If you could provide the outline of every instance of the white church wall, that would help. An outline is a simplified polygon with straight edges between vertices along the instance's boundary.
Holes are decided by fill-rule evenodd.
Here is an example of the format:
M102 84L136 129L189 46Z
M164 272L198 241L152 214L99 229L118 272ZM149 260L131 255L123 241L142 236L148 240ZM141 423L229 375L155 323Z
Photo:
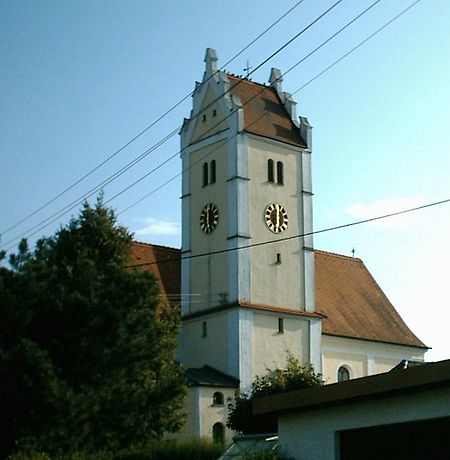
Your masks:
M299 212L298 200L301 195L301 154L299 149L267 139L263 141L253 136L249 136L249 166L250 188L249 195L250 230L252 243L266 242L300 234L303 225ZM298 239L252 248L251 255L251 290L253 303L296 309L304 309L304 291L302 241ZM267 206L272 203L277 203L283 206L288 214L288 227L283 233L277 234L271 232L265 224L264 213ZM274 159L276 171L276 161L282 161L284 168L284 185L267 182L267 159ZM277 263L276 253L280 253L281 261Z
M253 377L267 374L268 369L284 368L286 365L286 360L289 352L303 363L308 362L309 354L309 341L308 322L301 318L289 317L283 316L283 332L279 332L279 320L280 316L275 314L258 314L254 313L253 348Z
M227 169L226 156L226 148L218 142L192 152L190 159L191 189L191 200L190 207L193 225L190 229L191 234L190 241L191 255L211 253L227 247L228 228L226 224L228 220L228 211L226 173ZM190 275L191 313L219 305L225 301L229 291L228 270L228 254L214 254L203 257L191 259ZM215 204L219 210L219 222L216 229L207 235L200 228L200 217L202 210L209 202ZM209 165L212 160L216 160L216 182L203 187L203 165L206 161ZM218 271L217 267L222 267Z
M325 335L323 335L322 340L323 362L323 373L326 383L333 383L337 381L337 375L338 369L342 366L346 367L350 373L350 378L357 378L389 371L391 369L403 360L423 361L425 350L418 348L400 345Z
M227 328L223 326L227 323L227 314L224 312L205 316L199 319L194 319L183 322L183 336L182 336L184 352L184 366L198 368L208 365L213 367L222 372L228 373L227 340Z
M234 432L226 427L226 422L228 414L228 401L234 398L235 390L231 388L224 388L201 386L199 395L200 423L200 436L203 437L212 438L213 431L213 427L217 422L223 425L226 443L231 442ZM224 405L217 405L213 404L213 396L215 392L219 392L223 394L224 398Z

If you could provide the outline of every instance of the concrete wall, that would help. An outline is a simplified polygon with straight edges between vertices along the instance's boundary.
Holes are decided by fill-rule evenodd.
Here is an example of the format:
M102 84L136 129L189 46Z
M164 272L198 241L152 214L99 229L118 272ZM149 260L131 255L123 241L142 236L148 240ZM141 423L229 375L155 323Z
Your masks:
M279 417L279 441L283 452L288 453L294 460L338 460L337 449L338 432L343 430L442 417L450 415L450 389L444 388L403 396L390 397L382 399L344 405L326 409L314 410L300 414L285 415Z

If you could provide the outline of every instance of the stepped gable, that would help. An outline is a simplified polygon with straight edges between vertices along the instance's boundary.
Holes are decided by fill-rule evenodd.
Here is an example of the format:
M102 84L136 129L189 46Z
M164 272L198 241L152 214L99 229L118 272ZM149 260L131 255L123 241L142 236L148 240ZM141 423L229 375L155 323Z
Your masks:
M274 88L257 83L229 74L227 74L230 84L230 91L233 96L237 96L243 106L244 116L244 129L246 132L273 139L303 148L306 148L306 144L300 135L299 128L295 125Z
M316 312L324 314L327 318L323 323L323 334L384 342L423 348L427 348L413 333L407 326L360 259L316 250L315 252Z
M181 265L180 261L181 253L179 249L139 242L133 242L132 251L133 264L139 268L145 270L151 269L158 282L161 297L164 303L176 305L180 304L181 274Z

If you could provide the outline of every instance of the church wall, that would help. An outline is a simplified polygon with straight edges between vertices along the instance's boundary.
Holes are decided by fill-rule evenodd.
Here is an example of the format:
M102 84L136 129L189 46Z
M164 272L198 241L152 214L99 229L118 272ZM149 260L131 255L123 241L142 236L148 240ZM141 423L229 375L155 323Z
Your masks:
M204 137L208 137L224 130L228 127L228 125L223 116L220 109L220 105L217 100L217 96L215 96L211 88L211 84L216 84L212 82L206 91L206 93L201 108L201 113L196 122L192 137L192 141L196 141Z
M389 371L403 360L423 361L425 350L418 348L378 342L323 335L322 338L323 360L323 373L326 383L333 383L337 381L337 373L340 366L344 366L349 370L351 379Z
M183 334L184 360L183 364L187 367L203 367L205 364L211 366L224 373L228 373L227 340L227 328L223 325L227 325L227 314L224 312L213 315L206 316L199 319L188 320L183 322ZM206 332L204 329L204 323L206 323Z
M234 398L236 389L231 388L227 388L203 386L189 386L187 392L184 407L186 414L185 423L179 432L173 435L168 434L166 438L188 439L198 437L212 438L212 431L214 424L219 423L224 426L225 442L227 444L231 442L234 432L226 427L226 422L228 415L228 402ZM213 396L215 392L220 392L224 397L224 405L213 405Z
M250 186L249 197L250 231L252 244L285 238L302 233L301 208L301 154L298 149L269 140L262 140L250 137L249 146L249 168ZM303 241L299 239L292 240L256 247L251 249L251 294L253 303L296 309L304 309ZM266 206L271 203L277 203L283 206L288 214L288 227L284 232L276 234L270 231L266 225L264 217ZM267 159L273 159L276 165L276 161L282 161L284 168L284 185L267 182ZM277 253L281 253L281 263L277 263Z
M293 317L283 317L284 332L279 333L278 315L264 315L254 313L253 346L253 377L267 374L268 369L284 368L286 365L287 353L289 352L303 363L308 362L308 355L309 351L308 346L309 339L308 322L302 319Z
M168 435L167 437L174 437L183 439L187 439L200 436L199 413L199 395L200 387L188 387L187 393L184 402L184 408L186 415L185 423L179 432L172 436Z
M199 407L201 416L200 419L200 436L205 437L212 438L213 429L214 423L220 423L223 425L225 433L225 442L227 443L231 442L234 432L225 427L228 414L228 401L234 398L235 392L236 390L232 388L223 388L203 386L199 388ZM221 392L224 397L224 405L213 405L213 396L215 392Z
M190 158L191 170L191 211L193 224L190 229L191 255L208 253L226 248L228 233L227 224L228 218L227 187L227 167L226 148L218 142L193 152ZM190 275L191 313L219 305L225 301L229 289L228 278L228 254L215 254L191 260ZM219 208L219 222L216 229L207 235L200 228L200 217L203 207L209 203L213 203ZM216 160L216 182L203 187L203 165L206 161L209 165L212 160Z

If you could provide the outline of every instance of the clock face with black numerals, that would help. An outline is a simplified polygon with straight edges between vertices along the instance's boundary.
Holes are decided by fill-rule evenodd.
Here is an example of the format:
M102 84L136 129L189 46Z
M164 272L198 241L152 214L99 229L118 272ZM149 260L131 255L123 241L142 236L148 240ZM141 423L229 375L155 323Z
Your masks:
M286 230L288 226L288 216L286 210L279 204L275 203L271 203L266 207L265 212L265 221L268 228L274 233L280 233Z
M208 234L212 232L217 226L219 218L219 211L216 205L212 203L206 204L201 212L200 219L200 227L203 232Z

